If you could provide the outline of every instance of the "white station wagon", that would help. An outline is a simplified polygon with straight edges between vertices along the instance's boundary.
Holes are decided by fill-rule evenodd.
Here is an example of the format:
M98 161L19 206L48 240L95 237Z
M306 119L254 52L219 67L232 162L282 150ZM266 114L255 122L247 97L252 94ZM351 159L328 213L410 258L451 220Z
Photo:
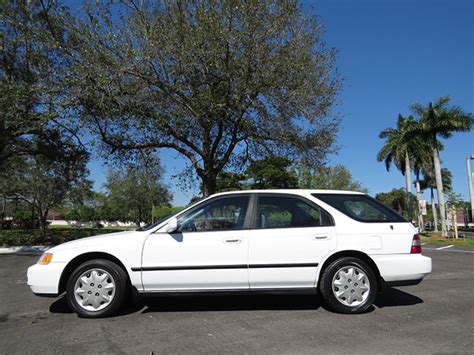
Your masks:
M115 313L133 291L144 295L165 292L180 292L300 290L309 289L320 292L326 304L335 311L345 313L361 313L369 308L384 285L411 285L419 283L431 270L431 259L421 255L421 245L415 227L390 208L368 196L357 192L322 190L256 190L222 193L211 196L162 221L136 231L109 234L68 242L48 250L28 271L28 284L36 295L57 296L65 292L68 303L73 310L83 317L102 317Z

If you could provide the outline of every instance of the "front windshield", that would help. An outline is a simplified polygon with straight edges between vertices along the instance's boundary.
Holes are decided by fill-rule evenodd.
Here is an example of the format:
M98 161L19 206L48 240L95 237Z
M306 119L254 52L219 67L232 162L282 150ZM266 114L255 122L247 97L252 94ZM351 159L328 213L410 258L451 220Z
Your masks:
M152 223L136 229L138 231L147 231L152 229L159 225L161 223L168 219L174 215L176 215L180 213L184 210L195 205L196 205L202 201L203 200L198 200L182 208L178 211L161 218L158 220Z
M152 229L157 226L164 221L170 217L172 216L170 215L167 216L162 218L161 218L155 222L152 223L136 229L138 231L147 231L151 229Z

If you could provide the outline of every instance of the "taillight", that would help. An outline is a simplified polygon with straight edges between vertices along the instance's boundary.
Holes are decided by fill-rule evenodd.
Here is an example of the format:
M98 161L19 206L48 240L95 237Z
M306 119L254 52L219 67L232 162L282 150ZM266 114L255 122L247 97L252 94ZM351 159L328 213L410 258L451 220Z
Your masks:
M412 242L411 249L410 253L414 254L417 253L421 253L422 251L420 236L417 234L416 233L413 237Z

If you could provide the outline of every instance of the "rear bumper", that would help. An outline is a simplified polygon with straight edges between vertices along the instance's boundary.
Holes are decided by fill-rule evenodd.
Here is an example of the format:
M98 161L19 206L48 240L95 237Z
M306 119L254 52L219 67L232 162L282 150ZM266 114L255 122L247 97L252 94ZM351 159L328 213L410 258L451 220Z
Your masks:
M418 254L392 254L390 255L373 255L371 256L378 268L381 276L385 283L392 286L413 285L421 282L424 277L432 271L432 263L431 258Z
M60 278L63 271L67 263L56 263L52 262L51 264L45 265L36 264L29 267L27 273L27 284L35 295L49 297L53 297L58 295L58 291Z

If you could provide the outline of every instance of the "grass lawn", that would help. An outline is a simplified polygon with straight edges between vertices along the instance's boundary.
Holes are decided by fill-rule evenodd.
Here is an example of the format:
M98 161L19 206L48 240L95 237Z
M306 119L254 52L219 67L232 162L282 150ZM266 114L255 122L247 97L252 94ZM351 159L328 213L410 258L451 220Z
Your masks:
M0 230L0 246L19 246L24 245L28 246L37 245L57 245L69 241L91 236L128 230L128 228L119 228L115 227L111 228L85 228L63 227L56 226L48 229L44 235L40 230Z
M421 233L421 241L424 243L439 245L452 245L466 247L474 248L474 238L460 238L458 239L441 237L439 233Z

